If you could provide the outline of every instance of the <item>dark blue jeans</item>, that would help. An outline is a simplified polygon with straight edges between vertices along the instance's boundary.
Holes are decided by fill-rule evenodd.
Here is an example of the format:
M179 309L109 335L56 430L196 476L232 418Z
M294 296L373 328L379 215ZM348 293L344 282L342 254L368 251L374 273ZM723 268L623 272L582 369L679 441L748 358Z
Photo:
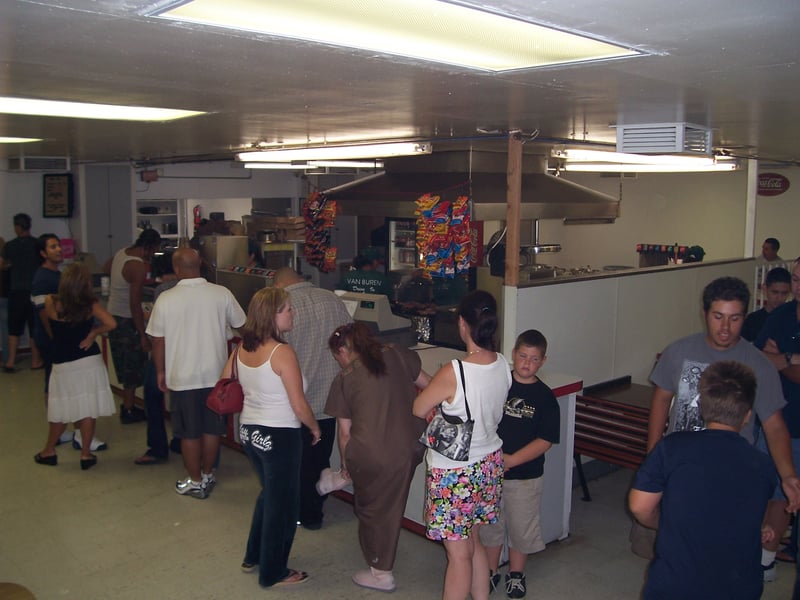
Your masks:
M313 438L309 429L305 426L301 427L302 443L302 456L300 472L300 522L304 525L310 525L321 524L323 519L323 504L327 496L320 496L316 490L316 484L323 469L330 467L330 458L336 434L336 418L326 418L318 421L321 431L322 438L316 445L312 445Z
M288 560L296 530L299 511L299 476L302 447L300 429L288 428L276 428L258 425L240 425L240 436L243 448L259 478L262 488L255 505L244 562L259 565L259 584L265 587L273 585L289 575Z
M167 458L169 453L163 407L164 393L158 388L156 368L152 359L147 362L143 392L147 422L147 443L148 449L147 454L158 458Z

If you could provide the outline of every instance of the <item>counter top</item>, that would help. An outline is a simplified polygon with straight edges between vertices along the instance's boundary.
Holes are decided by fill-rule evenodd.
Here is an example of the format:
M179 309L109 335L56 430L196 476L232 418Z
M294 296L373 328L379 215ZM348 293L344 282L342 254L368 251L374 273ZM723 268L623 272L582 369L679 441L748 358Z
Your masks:
M670 265L634 268L621 270L603 271L565 277L545 278L524 281L520 280L518 287L523 288L562 284L568 284L574 282L581 282L590 280L623 277L675 270L701 268L705 266L737 263L755 260L751 258L732 258L727 259Z

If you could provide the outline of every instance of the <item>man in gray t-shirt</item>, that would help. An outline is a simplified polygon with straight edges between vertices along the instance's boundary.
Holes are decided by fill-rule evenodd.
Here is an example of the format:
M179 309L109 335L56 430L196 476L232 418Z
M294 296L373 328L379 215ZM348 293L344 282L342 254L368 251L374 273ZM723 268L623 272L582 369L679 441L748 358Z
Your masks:
M682 430L697 430L705 428L697 407L697 383L702 373L708 365L723 360L735 360L753 368L757 377L757 390L754 411L760 420L772 458L780 475L783 489L787 496L790 510L800 509L800 483L793 462L789 435L781 410L785 404L777 371L763 355L740 335L750 297L747 285L738 278L724 277L711 282L703 291L703 307L707 333L691 335L676 341L664 351L651 375L651 380L655 385L649 419L648 452L652 449L665 433ZM753 442L753 418L740 432L748 441Z

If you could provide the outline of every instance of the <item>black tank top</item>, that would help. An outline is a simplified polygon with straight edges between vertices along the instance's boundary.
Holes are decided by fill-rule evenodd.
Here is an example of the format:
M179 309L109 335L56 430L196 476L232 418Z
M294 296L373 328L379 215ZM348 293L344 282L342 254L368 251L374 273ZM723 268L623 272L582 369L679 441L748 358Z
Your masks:
M90 318L81 322L50 321L53 338L49 351L54 364L58 364L76 360L101 353L96 341L88 350L84 350L79 347L80 342L86 338L94 323L94 318Z

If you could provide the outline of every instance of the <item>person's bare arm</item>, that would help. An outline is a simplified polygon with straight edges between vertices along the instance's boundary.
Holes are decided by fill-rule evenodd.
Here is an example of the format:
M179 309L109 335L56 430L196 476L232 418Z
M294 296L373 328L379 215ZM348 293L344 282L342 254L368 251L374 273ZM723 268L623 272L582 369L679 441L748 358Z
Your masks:
M770 338L765 344L762 352L767 359L772 363L782 376L794 383L800 383L800 355L791 354L791 360L787 360L785 353L781 352L774 340Z
M151 341L145 333L145 325L144 312L142 306L143 289L146 278L146 268L143 262L131 260L127 262L123 268L123 276L130 286L130 292L129 299L131 316L138 333L139 333L141 346L143 351L148 352L151 350Z
M95 325L90 331L86 338L80 342L79 347L84 350L88 349L94 344L96 337L117 328L117 324L115 319L99 302L95 302L92 306L92 315L99 325Z
M414 383L418 389L422 390L426 388L430 383L432 379L430 375L423 370L421 370L417 378Z
M655 386L651 403L648 425L648 432L647 451L650 452L655 445L662 439L666 426L668 418L670 406L674 393L659 387Z
M300 421L312 432L312 445L316 444L321 438L321 430L305 397L303 390L301 371L294 351L289 345L283 345L275 351L272 357L271 364L274 372L279 375L287 393L292 410Z
M444 402L451 402L456 390L456 381L454 372L451 363L447 363L435 374L425 389L415 398L412 411L415 416L425 419L429 414L433 408Z
M161 391L166 393L168 390L165 375L165 338L161 337L152 337L152 356L156 370L158 386Z
M552 443L540 438L533 440L514 453L510 454L504 454L504 468L507 470L535 459L542 455L552 447Z
M658 529L659 511L659 507L663 493L659 493L647 492L635 489L631 489L628 500L629 508L636 519L644 526L653 529Z
M791 438L780 410L775 412L768 418L762 422L762 426L770 453L781 480L782 487L789 503L787 511L794 512L800 508L800 479L798 479L792 457Z
M353 420L339 417L337 420L337 437L341 463L342 474L348 476L346 462L346 448L351 436L351 429L352 421Z

